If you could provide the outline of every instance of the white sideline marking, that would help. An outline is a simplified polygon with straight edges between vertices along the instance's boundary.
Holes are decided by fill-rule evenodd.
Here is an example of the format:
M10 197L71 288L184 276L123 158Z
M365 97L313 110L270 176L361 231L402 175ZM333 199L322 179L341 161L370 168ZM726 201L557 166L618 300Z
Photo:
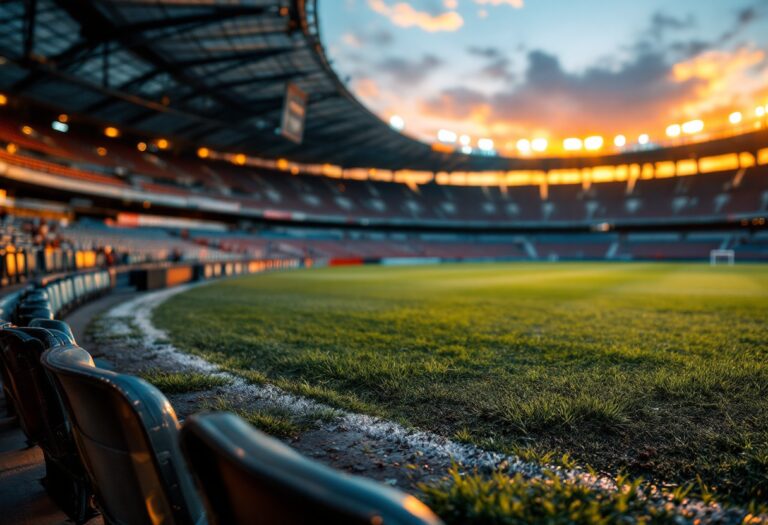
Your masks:
M544 468L555 472L565 480L582 483L596 489L612 491L619 489L614 480L607 476L595 476L583 471L566 469L555 466L544 466L524 461L517 457L485 450L472 444L459 443L431 432L408 429L399 424L376 417L339 410L309 398L293 395L273 385L261 385L249 383L200 357L184 353L169 343L156 344L158 340L169 341L167 333L152 324L152 312L159 305L173 296L208 283L204 282L184 285L173 288L143 294L113 308L104 317L113 321L106 328L114 335L124 335L131 331L125 320L130 318L144 335L144 348L150 350L185 369L215 374L227 377L231 382L227 390L241 398L257 399L300 416L315 413L319 410L330 409L339 414L338 420L332 423L323 424L323 428L332 431L342 427L359 432L370 438L403 445L432 457L456 462L466 469L492 470L503 464L510 474L520 473L529 477L540 477ZM739 509L724 509L718 503L706 504L700 501L690 500L683 504L674 504L657 491L647 503L658 506L671 505L688 519L698 518L705 521L740 523L746 512Z

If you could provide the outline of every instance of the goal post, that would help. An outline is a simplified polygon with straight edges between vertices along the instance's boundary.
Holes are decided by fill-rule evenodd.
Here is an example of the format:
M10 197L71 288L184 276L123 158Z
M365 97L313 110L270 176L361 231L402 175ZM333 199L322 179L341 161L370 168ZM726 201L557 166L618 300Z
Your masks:
M710 266L716 266L721 264L725 264L730 266L735 264L735 254L734 250L720 249L710 251Z

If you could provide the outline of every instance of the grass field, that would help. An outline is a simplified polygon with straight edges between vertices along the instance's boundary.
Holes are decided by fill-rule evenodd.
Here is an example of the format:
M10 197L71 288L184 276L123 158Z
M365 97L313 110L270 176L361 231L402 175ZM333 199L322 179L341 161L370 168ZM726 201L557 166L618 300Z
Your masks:
M533 460L552 460L566 453L583 465L675 483L700 480L734 503L768 498L768 268L761 266L711 267L694 264L561 263L557 264L487 264L392 268L376 267L318 269L261 275L220 282L178 295L155 311L155 319L178 347L203 356L253 381L267 381L343 408L380 415L492 449L516 453Z

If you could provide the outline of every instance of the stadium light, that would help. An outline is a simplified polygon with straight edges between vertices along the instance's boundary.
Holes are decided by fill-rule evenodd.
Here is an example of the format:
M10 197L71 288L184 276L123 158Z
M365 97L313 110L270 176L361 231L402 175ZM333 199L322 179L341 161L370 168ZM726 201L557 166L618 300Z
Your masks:
M197 151L197 156L200 158L205 159L203 158L208 158L210 154L210 150L208 148L204 147L200 147Z
M157 139L156 144L159 149L164 150L169 148L170 144L168 140L164 138L159 138L161 139Z
M457 139L457 134L449 130L443 129L439 129L437 136L438 140L443 143L455 143Z
M729 115L729 122L734 125L736 125L742 122L743 118L742 113L740 112L734 112Z
M397 131L402 131L405 126L405 122L403 118L399 115L392 115L389 120L390 127Z
M478 141L478 148L482 151L486 152L490 152L494 150L494 141L489 138L479 138Z
M667 136L672 138L677 137L679 137L681 133L681 126L678 124L671 124L673 125L669 125L666 129L666 134Z
M649 143L650 139L648 134L641 134L638 138L638 143L641 145L646 145Z
M96 150L97 154L102 157L104 157L106 156L108 152L106 148L102 147L98 147Z
M614 139L614 144L615 146L620 148L625 146L626 144L626 137L623 135L617 135Z
M527 139L521 139L517 141L516 146L517 150L521 153L525 154L530 153L532 147L531 142Z
M233 162L238 165L242 165L241 166L246 164L247 158L245 154L239 153L241 154L236 154L233 158Z
M56 120L51 123L51 128L56 131L63 133L64 133L68 132L69 128L68 124L59 120Z
M18 147L13 143L8 143L6 147L6 151L10 154L14 154L18 151Z
M147 144L144 142L139 142L137 145L137 149L138 151L143 152L147 150Z
M578 151L582 149L583 143L581 139L577 138L568 138L564 140L563 145L564 149L568 151Z
M120 136L120 131L116 128L112 126L111 126L104 128L104 135L110 138L116 138Z
M461 147L461 152L468 155L472 153L473 151L472 147L468 145L466 145Z
M545 138L535 138L531 143L531 147L534 151L539 152L545 152L548 147L548 140Z
M763 107L763 106L759 106L755 109L755 113L756 117L764 117L766 114L766 108Z
M25 126L22 126L21 130L24 135L28 135L28 136L33 134L33 129L29 126L27 125L23 125Z
M64 123L68 123L69 118L70 117L66 114L63 113L58 116L58 121Z
M682 132L688 134L693 134L701 132L704 128L704 124L702 120L694 120L686 122L682 125Z
M463 134L459 137L459 143L463 146L469 146L471 142L471 138L469 135Z
M600 150L603 146L604 140L602 136L589 136L584 141L584 146L587 150L592 151Z
M6 95L2 93L0 93L0 106L4 106L8 103L8 99Z

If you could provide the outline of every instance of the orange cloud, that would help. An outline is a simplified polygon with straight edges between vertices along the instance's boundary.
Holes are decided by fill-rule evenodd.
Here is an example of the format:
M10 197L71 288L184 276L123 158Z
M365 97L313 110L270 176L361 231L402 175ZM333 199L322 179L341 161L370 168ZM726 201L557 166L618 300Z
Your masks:
M357 78L352 87L353 91L359 96L365 99L375 99L379 97L380 91L377 83L372 78Z
M694 98L685 102L680 112L684 115L692 117L708 113L747 101L758 91L768 86L768 64L765 52L757 49L743 47L734 51L710 50L685 61L675 64L672 69L672 78L676 83L697 81L697 87Z
M372 10L390 19L392 23L398 26L407 28L412 27L417 27L428 32L455 31L462 27L464 22L462 17L456 11L449 11L435 15L423 11L419 11L406 2L400 2L391 6L383 0L368 0L368 4Z

